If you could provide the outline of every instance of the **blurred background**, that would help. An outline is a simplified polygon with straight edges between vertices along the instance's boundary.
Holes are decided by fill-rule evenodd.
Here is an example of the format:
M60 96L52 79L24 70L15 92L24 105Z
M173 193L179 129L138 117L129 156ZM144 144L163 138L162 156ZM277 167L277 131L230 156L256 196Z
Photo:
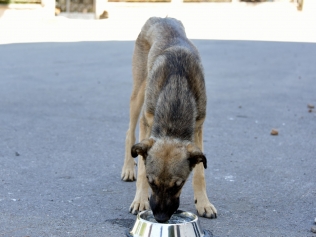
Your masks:
M316 42L315 26L316 22L316 0L310 0L55 0L0 0L0 43L31 42L53 42L119 40L134 40L147 18L154 16L164 17L168 16L178 18L184 23L189 38L200 39L249 40Z

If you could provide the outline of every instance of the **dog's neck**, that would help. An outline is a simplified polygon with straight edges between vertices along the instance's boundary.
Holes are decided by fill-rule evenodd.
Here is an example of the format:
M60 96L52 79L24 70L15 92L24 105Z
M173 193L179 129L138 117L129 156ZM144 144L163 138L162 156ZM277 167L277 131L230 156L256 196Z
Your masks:
M171 76L166 82L166 84L160 93L157 101L157 105L155 111L153 126L152 127L151 136L158 138L163 137L169 137L178 139L182 140L193 141L194 137L194 133L196 117L196 104L193 95L189 88L187 79L183 77Z

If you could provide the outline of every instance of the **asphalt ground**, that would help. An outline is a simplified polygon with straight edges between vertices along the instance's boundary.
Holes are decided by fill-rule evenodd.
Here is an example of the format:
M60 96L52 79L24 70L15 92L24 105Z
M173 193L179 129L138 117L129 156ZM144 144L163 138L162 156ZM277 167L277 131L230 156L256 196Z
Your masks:
M127 213L134 196L136 183L129 183L119 180L123 163L125 134L128 127L129 101L132 83L131 76L131 60L134 42L130 40L93 40L77 42L46 42L45 34L38 38L30 32L29 38L22 34L20 39L9 41L9 36L0 37L7 40L0 47L0 236L124 236L126 231L132 227L136 216ZM204 147L208 162L206 173L208 195L218 211L218 219L200 218L202 227L217 237L228 236L264 236L315 237L311 230L316 214L316 159L316 110L307 106L316 104L316 44L304 42L275 42L272 34L270 41L248 40L219 40L215 39L193 40L201 54L205 72L208 101L204 137ZM182 191L180 209L195 212L191 182L191 177ZM273 128L280 133L276 136L269 135ZM60 20L53 20L44 22L49 25ZM66 25L75 24L66 20L62 20ZM2 20L0 27L9 27ZM102 23L83 23L88 24L106 24Z

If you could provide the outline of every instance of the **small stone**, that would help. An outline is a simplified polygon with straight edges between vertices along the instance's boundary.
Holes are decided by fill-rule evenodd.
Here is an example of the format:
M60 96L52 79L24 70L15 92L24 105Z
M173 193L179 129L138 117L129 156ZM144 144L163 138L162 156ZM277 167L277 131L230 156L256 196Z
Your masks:
M309 104L306 106L310 109L314 109L316 107L314 105L310 104Z
M272 135L278 135L278 130L274 129L272 129L270 133Z
M311 232L316 233L316 226L315 225L311 227Z
M314 221L316 225L316 217L314 220Z
M17 156L21 156L20 155L18 152L15 152L16 157Z
M311 109L309 109L308 112L311 113L314 111Z
M106 11L104 11L99 17L99 19L107 19L109 16L108 12Z

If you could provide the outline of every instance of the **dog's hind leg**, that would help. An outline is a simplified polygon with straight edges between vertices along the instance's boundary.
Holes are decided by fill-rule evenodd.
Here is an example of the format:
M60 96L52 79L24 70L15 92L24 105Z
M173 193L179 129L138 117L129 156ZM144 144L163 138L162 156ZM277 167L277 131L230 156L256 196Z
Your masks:
M130 116L129 129L127 130L125 144L125 158L123 168L122 167L121 179L125 181L132 181L136 180L135 163L133 158L131 155L131 148L135 143L135 131L139 116L144 100L144 92L145 82L140 86L142 87L138 88L134 85L134 86L130 101Z
M201 216L209 218L216 218L217 216L217 211L213 204L211 204L207 196L205 178L204 172L204 168L202 163L200 163L195 166L193 176L193 182L194 196L195 204L198 214ZM202 125L198 125L196 130L195 133L195 143L203 152L203 130Z
M130 117L129 128L126 133L125 150L125 158L124 163L121 174L121 179L125 181L133 181L136 179L135 164L134 160L131 155L131 148L135 143L135 131L138 120L144 101L146 83L147 73L148 48L145 42L140 35L135 43L135 47L133 55L132 67L133 79L133 88L131 97L130 102Z

